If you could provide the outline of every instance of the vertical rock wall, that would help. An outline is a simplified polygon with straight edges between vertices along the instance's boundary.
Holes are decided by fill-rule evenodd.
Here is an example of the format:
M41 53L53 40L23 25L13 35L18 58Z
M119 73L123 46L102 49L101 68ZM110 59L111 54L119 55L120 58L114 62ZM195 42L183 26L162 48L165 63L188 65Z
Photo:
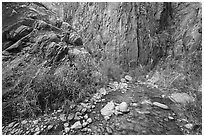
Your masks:
M183 54L186 48L192 51L200 44L191 44L194 43L198 43L201 39L201 33L197 31L201 29L201 3L161 3L135 2L137 3L129 2L99 2L101 3L90 2L86 3L82 2L83 3L65 3L61 4L63 11L63 15L58 16L63 16L64 20L72 25L81 35L85 46L91 49L94 55L100 62L109 59L114 63L120 65L126 71L139 65L143 65L151 69L156 65L160 58L169 55L169 49L173 50L171 54L175 53L175 55L179 54Z

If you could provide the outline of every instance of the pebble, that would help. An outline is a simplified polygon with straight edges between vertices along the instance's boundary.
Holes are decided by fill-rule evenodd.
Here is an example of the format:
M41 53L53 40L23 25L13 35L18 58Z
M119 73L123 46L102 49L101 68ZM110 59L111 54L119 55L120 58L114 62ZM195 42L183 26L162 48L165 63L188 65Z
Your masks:
M10 123L8 126L9 128L14 127L12 126L16 123L14 122Z
M48 127L48 131L49 130L53 128L53 125L49 125Z
M16 123L13 127L14 128L18 126L19 124L20 123Z
M67 127L64 129L66 134L67 133L71 130L69 129L71 128Z
M113 132L112 128L108 127L106 127L106 131L110 134L114 133Z
M27 122L27 120L24 120L20 123L22 124L26 124Z
M121 102L123 103L120 103L118 107L119 111L124 112L130 111L128 109L128 104L125 102Z
M93 106L90 108L94 109L95 107L95 105L91 105Z
M105 95L107 94L107 92L105 88L102 88L99 90L100 94Z
M171 116L167 117L171 120L173 120L175 118Z
M41 131L37 131L34 135L39 135Z
M89 124L92 123L92 119L90 118L88 118L87 121Z
M34 125L38 124L38 120L34 120L33 123Z
M88 114L86 114L85 116L84 114L84 119L88 119Z
M70 121L74 118L75 115L72 113L69 114L67 119Z
M61 113L62 111L62 109L57 110L58 113Z
M153 102L153 106L154 105L161 108L165 109L169 109L170 108L166 105L158 102Z
M30 133L29 129L28 132L27 130L25 134L29 134Z
M38 126L35 130L36 132L40 131L40 128Z
M135 107L139 105L136 103L132 103L132 107L133 106Z
M126 80L131 81L132 81L132 77L128 75L126 75L125 78Z
M126 79L122 78L121 77L121 82L124 83L126 82Z
M66 121L66 114L61 114L60 116L60 120L64 122Z
M188 129L192 129L193 128L193 124L190 123L183 126Z
M88 131L88 128L84 128L80 131L84 132Z
M78 104L76 111L80 112L83 108L83 106L79 105Z
M83 108L81 111L83 113L85 113L87 110L87 108Z
M64 127L68 127L69 125L69 123L64 123Z
M82 126L85 127L88 125L88 122L83 122Z
M81 121L78 121L74 123L71 127L71 129L81 129L82 127L81 123L79 122Z

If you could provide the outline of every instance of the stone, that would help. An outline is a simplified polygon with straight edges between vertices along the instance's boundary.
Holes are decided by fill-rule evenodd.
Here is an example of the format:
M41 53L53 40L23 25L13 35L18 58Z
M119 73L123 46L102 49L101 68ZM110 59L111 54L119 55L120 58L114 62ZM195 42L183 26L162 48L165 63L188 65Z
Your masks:
M106 127L106 130L108 134L112 134L113 132L112 128L108 127Z
M40 131L40 128L38 126L35 130L36 132Z
M194 98L190 96L186 93L174 93L170 95L169 98L173 101L177 103L186 104L186 103L190 103L194 102Z
M24 120L20 123L22 124L26 124L27 122L27 120Z
M188 129L192 129L193 128L193 124L190 123L183 126Z
M119 111L124 112L128 112L129 111L128 108L128 104L125 102L123 102L119 104L118 109Z
M16 123L14 122L13 122L9 124L8 127L9 128L14 127L12 126Z
M70 121L76 116L72 113L71 113L69 114L67 119Z
M86 122L83 122L82 125L84 127L85 127L90 123Z
M119 83L119 84L118 88L121 89L127 89L128 88L128 84L126 83Z
M128 75L126 75L125 78L127 81L132 81L132 77Z
M80 112L83 108L83 106L79 105L78 104L76 111Z
M124 83L126 82L126 79L122 78L121 77L121 82Z
M95 105L91 105L93 106L90 108L94 109L95 107Z
M33 123L34 125L38 124L38 120L34 120Z
M88 119L88 114L86 114L85 116L84 114L84 119Z
M87 110L87 108L84 108L81 110L82 114L84 114Z
M71 127L71 129L81 129L82 127L81 123L79 122L81 121L78 121L74 123Z
M87 119L88 124L92 123L92 119L90 118Z
M100 88L99 93L103 95L106 95L107 93L106 89L104 88Z
M61 114L60 116L60 120L64 122L66 121L66 114Z
M49 130L53 128L53 125L49 125L47 129Z
M154 105L163 109L168 109L170 108L166 105L158 102L153 102L153 106Z
M64 127L68 127L69 125L69 123L64 123Z
M174 118L175 117L169 116L168 119L173 120Z
M80 120L80 116L83 115L79 112L76 112L75 115L74 119L76 120Z
M88 128L84 128L80 131L84 132L88 131Z
M16 123L13 127L14 128L18 126L19 124L20 123Z
M38 135L42 132L40 131L36 131L38 132L34 133L34 135Z
M28 132L27 130L25 134L28 135L30 133L29 129Z
M101 112L101 113L104 117L104 118L108 119L106 118L110 119L109 118L114 112L115 105L114 104L112 100L111 102L109 102L102 108L100 112Z
M71 128L67 127L64 129L66 134L67 133L71 130L69 129Z
M62 111L62 109L57 110L58 113L61 113Z

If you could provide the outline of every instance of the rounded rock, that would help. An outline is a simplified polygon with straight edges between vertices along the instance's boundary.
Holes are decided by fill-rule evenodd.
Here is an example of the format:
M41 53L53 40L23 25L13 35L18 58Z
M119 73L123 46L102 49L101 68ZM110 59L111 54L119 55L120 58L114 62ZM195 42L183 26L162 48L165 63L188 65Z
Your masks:
M71 113L69 114L67 119L70 121L76 116L72 113Z
M64 123L64 127L68 127L69 125L69 123Z
M125 78L126 80L131 81L132 81L132 77L128 75L126 75Z
M119 111L124 112L130 111L128 109L128 104L125 102L121 102L123 103L120 103L118 107L119 109Z

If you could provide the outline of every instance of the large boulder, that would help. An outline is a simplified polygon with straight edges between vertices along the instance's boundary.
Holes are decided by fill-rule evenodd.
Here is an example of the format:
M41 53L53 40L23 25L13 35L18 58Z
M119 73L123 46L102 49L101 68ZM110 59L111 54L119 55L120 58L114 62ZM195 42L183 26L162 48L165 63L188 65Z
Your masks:
M24 25L21 25L21 26L17 28L17 29L10 32L9 35L9 39L14 40L12 41L16 41L29 34L32 30L33 29L29 27Z
M172 95L168 97L173 101L177 103L183 104L190 103L194 102L194 98L189 95L186 93L172 93L174 94L170 94Z

